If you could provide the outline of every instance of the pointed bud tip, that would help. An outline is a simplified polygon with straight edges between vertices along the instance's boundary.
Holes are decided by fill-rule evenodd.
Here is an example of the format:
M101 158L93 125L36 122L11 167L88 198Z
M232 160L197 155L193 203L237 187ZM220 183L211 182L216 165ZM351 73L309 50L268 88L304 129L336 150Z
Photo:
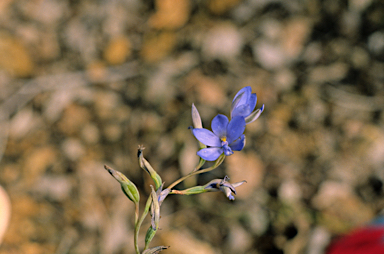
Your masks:
M106 165L104 165L104 167L113 177L114 170L108 166Z
M140 157L140 154L141 156L143 150L145 149L144 145L138 145L138 151L137 156Z

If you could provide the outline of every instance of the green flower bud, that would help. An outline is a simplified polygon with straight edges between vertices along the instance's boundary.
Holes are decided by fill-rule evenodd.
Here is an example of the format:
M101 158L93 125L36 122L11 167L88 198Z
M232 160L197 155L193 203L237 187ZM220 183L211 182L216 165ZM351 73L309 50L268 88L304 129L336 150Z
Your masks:
M104 168L118 181L121 185L122 190L127 197L136 204L139 203L140 197L139 192L134 183L131 182L125 175L120 172L113 169L106 165L104 165Z
M205 190L205 186L195 186L184 190L178 191L180 190L172 190L172 194L189 195L191 195L203 193L210 191L206 189Z
M148 173L153 180L154 181L156 190L160 188L162 184L162 179L152 167L149 163L143 156L143 151L145 148L145 147L140 145L138 149L138 153L139 163L140 167Z
M150 226L147 231L145 238L145 248L147 248L150 242L151 242L157 231L158 230L155 230L151 227L153 226Z

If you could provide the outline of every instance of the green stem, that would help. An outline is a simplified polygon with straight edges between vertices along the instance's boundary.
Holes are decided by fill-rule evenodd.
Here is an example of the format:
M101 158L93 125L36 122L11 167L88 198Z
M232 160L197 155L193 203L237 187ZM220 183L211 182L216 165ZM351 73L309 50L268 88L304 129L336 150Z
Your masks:
M178 184L188 178L195 175L205 173L211 171L221 165L225 158L225 156L223 153L216 161L214 165L205 169L200 170L196 171L193 171L187 175L183 177L182 177L174 182L169 186L168 185L167 189L171 189Z
M200 158L199 161L198 165L196 166L192 172L194 172L198 170L204 165L206 161L204 159Z
M140 254L138 243L138 233L139 229L137 229L139 213L139 203L135 203L135 228L134 243L136 254Z
M142 215L139 220L135 223L135 231L134 238L136 254L140 254L139 248L138 245L138 240L139 232L141 225L149 211L150 205L151 207L152 199L150 195L147 200L145 208Z

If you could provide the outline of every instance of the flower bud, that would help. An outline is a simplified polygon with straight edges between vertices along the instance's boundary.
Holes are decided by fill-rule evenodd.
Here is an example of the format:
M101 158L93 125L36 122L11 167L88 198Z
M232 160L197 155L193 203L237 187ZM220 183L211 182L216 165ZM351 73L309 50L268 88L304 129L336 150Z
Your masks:
M202 123L202 121L199 113L197 109L193 103L192 105L192 117L193 127L196 128L203 128ZM201 158L199 162L199 169L205 162L205 160ZM206 148L207 146L200 142L199 141L199 145L200 149Z
M199 113L197 109L193 103L192 105L192 117L193 127L196 128L203 128L202 125L202 121Z
M152 227L155 231L159 228L160 212L160 207L157 195L153 188L152 184L151 186L151 190L152 204L151 208L152 216L151 223Z
M157 231L158 230L153 229L152 226L150 226L147 231L145 238L145 245L147 248L150 242L151 242Z
M106 165L104 165L104 168L118 181L121 185L122 190L127 197L136 204L139 203L140 197L139 192L137 188L134 183L131 182L125 175L120 172L113 169Z
M145 149L144 146L139 145L138 152L139 163L140 167L148 173L152 179L154 181L156 190L160 188L162 184L162 179L152 167L149 163L143 156L143 150Z
M205 186L196 186L183 190L172 190L173 195L174 194L187 195L191 195L203 193L210 191L207 189L205 189Z

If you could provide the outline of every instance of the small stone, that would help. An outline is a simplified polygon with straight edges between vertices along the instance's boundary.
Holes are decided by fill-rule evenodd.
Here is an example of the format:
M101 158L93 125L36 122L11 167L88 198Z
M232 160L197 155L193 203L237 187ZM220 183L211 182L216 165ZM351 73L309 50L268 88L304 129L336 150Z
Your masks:
M123 63L128 59L131 54L131 43L129 39L127 37L123 36L117 36L119 37L112 38L104 50L104 55L103 53L104 58L109 64L114 65L118 65Z
M3 0L1 1L0 2L0 15L4 15L8 9L10 5L14 0Z
M232 253L247 253L247 249L248 251L252 246L253 241L253 237L249 234L245 228L238 224L233 223L230 228L229 231L227 242Z
M154 28L159 29L176 29L181 27L186 24L189 18L190 8L190 4L189 0L155 0L156 12L150 17L149 21L149 25Z
M152 63L152 62L156 62L162 59L168 55L173 49L176 44L176 35L172 32L167 31L169 32L162 32L159 34L151 34L147 36L144 40L143 46L141 51L141 55L145 61Z
M362 12L363 11L372 4L372 0L350 0L348 1L349 9L352 11Z
M340 80L346 76L349 69L348 65L344 63L338 62L335 63L328 66L319 66L310 71L309 76L309 80L313 82L319 83L323 83L329 81L336 81Z
M210 11L215 14L221 15L235 7L241 0L209 0L207 4Z
M318 226L312 230L308 243L308 254L323 254L325 250L329 244L331 239L331 235L330 234L325 228Z
M207 104L211 106L221 107L225 104L228 99L224 92L221 84L215 79L198 74L192 76L190 81L194 83L196 87L196 92L198 93L198 97L199 99L202 103Z
M71 135L81 130L82 127L88 122L90 117L90 113L88 109L79 105L71 104L64 110L63 115L59 122L58 121L58 126L60 130L61 131L67 135Z
M255 54L255 61L257 61L260 65L269 70L274 70L283 67L287 62L287 60L281 47L277 44L273 44L265 40L260 40L253 45L253 50Z
M55 162L57 161L57 150L50 146L46 146L39 148L35 148L32 152L27 155L23 164L23 171L27 176L28 174L27 182L34 182L35 179L41 174L51 165Z
M302 196L302 192L299 185L293 180L291 179L284 181L280 186L278 190L279 197L284 201L290 204L294 204L298 202L301 198Z
M122 130L120 126L121 125L115 124L108 124L104 129L104 134L108 141L109 140L111 142L115 142L119 140L121 138L122 134Z
M85 154L85 149L84 147L78 139L72 138L68 138L63 142L62 146L61 146L64 153L67 157L69 159L73 161L77 160Z
M41 127L42 123L42 122L39 116L34 114L34 112L29 108L24 108L13 117L10 123L10 128L9 126L10 133L10 137L17 139L23 138L24 137L33 130L35 130L40 127Z
M101 61L91 62L87 67L87 74L91 81L96 83L106 79L107 73L107 71L105 63Z
M368 41L368 47L371 52L376 55L380 55L384 54L384 32L378 31L369 36Z
M304 61L309 64L314 64L321 60L322 54L322 47L320 43L316 42L312 42L311 44L310 42L304 51L303 56Z
M58 201L61 202L69 198L72 189L72 185L69 178L65 176L41 176L36 182L34 187L32 188L35 193L42 196L50 199L54 201Z
M1 32L0 35L0 68L7 70L11 74L17 77L25 78L31 75L34 68L34 64L30 55L26 47L22 43L19 39L5 33Z
M279 91L289 91L292 89L296 82L296 78L297 79L295 75L291 70L287 69L282 69L277 72L274 77L274 83Z
M229 23L224 23L215 26L215 27L208 31L203 43L202 49L203 57L223 59L230 59L234 58L240 54L243 44L243 40L237 28L233 25Z
M98 143L99 139L100 139L100 135L98 127L95 125L90 123L86 125L85 125L81 131L81 135L84 141L89 144L94 144Z
M286 56L291 60L295 60L299 56L303 49L308 37L310 34L312 25L311 24L310 19L304 18L293 18L286 23L282 32L280 40L282 44L282 47Z
M351 61L354 67L358 69L367 67L369 65L370 59L369 53L364 49L361 47L356 47L352 50Z

